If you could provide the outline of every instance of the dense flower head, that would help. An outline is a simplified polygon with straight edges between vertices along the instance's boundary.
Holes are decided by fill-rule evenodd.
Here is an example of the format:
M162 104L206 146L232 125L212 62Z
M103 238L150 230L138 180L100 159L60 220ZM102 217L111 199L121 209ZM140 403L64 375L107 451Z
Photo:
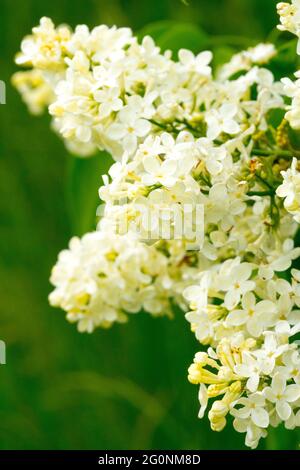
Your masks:
M280 22L281 24L277 27L281 30L290 32L297 35L300 33L300 4L299 0L292 0L292 2L290 3L281 2L277 4L277 10L280 17Z
M262 249L253 257L251 262L247 261L248 255L229 259L213 266L199 275L198 284L187 287L183 293L191 308L186 317L198 341L208 348L208 353L198 352L189 370L189 379L191 383L200 384L199 397L201 407L199 417L203 416L210 398L219 397L213 403L208 415L213 430L220 431L226 426L226 417L229 413L235 418L233 424L237 431L246 433L246 445L255 448L258 444L261 437L266 437L268 426L276 426L282 421L289 430L300 425L300 389L299 385L300 359L296 338L300 330L299 270L291 269L292 262L300 256L300 248L294 248L292 238L280 242L282 253L273 249L262 254ZM290 271L289 279L283 278L280 273Z
M223 79L229 78L242 71L247 71L251 70L253 66L258 65L260 66L268 63L272 58L276 56L277 52L275 46L269 43L261 43L254 47L249 48L246 50L241 52L234 55L229 62L220 67L220 69L218 72L218 78Z
M194 104L194 91L211 78L210 62L212 58L211 52L202 52L196 57L189 51L181 49L178 62L172 61L170 52L162 53L150 37L145 37L140 45L129 28L109 28L104 25L95 28L91 31L84 25L77 27L74 32L64 26L55 28L51 20L47 18L42 18L40 25L33 29L33 34L23 40L21 50L16 60L19 65L30 66L42 72L45 79L51 84L55 96L49 108L49 113L53 116L55 129L64 137L68 146L75 149L77 144L86 145L91 153L98 148L106 148L118 159L124 150L130 153L134 152L139 141L149 134L152 126L149 120L153 118L169 119L176 115L179 119L190 113Z
M212 430L221 431L226 425L227 418L230 414L234 417L233 426L237 432L246 433L245 444L252 448L256 448L261 437L266 437L268 426L277 426L282 421L287 429L293 429L300 424L300 393L299 374L300 356L295 344L289 344L281 335L271 331L266 331L263 338L259 342L252 338L245 339L242 333L237 333L228 338L224 338L220 340L216 349L209 348L208 353L200 352L195 355L194 361L189 370L189 382L196 384L200 384L199 395L200 406L199 417L202 418L210 400L215 398L208 414Z
M51 281L55 288L48 298L53 306L58 306L66 311L68 320L72 322L77 322L79 331L91 332L99 326L107 328L116 322L124 323L130 314L135 314L143 310L155 316L165 315L172 316L171 303L171 298L175 299L182 308L186 307L182 294L183 289L196 278L198 260L192 256L188 257L180 244L150 246L140 242L134 234L117 235L103 230L86 234L81 239L74 237L70 242L69 249L62 251L51 275Z
M32 69L27 71L21 71L14 74L12 81L13 84L20 93L30 112L35 115L39 115L43 113L46 107L49 106L55 97L53 89L47 82L44 77L41 71L36 69Z
M282 171L283 180L282 184L278 187L276 192L278 196L284 198L284 205L287 211L292 214L295 220L299 223L300 221L300 173L297 168L298 166L298 162L296 158L294 158L291 167L285 171Z
M279 3L277 6L281 24L277 27L281 30L290 32L298 37L297 52L299 56L300 52L300 4L299 0L292 0L292 3ZM293 82L290 78L283 78L282 81L285 86L285 92L291 99L291 104L286 115L286 119L290 122L291 126L296 129L300 129L300 120L299 116L300 108L300 89L299 70L295 74L297 80Z
M274 44L263 43L234 55L231 60L212 73L212 52L203 51L196 55L185 49L178 51L178 60L174 60L170 51L162 52L150 36L138 41L130 29L102 26L90 30L82 24L73 31L67 26L55 27L50 19L44 18L23 42L16 63L30 68L14 75L13 81L32 113L38 114L48 107L55 128L71 151L86 157L100 149L108 150L115 160L99 189L101 203L96 231L71 240L69 248L61 253L50 278L55 290L50 295L50 303L66 311L68 321L77 322L79 331L88 331L126 321L130 315L143 311L155 316L172 315L175 304L183 311L201 351L196 354L188 374L189 382L199 385L200 419L209 406L208 417L213 431L222 431L230 416L236 431L246 433L245 444L254 449L270 427L283 423L288 430L300 425L300 358L297 340L300 329L300 249L297 244L300 216L300 183L299 152L291 137L291 129L300 129L300 75L297 71L295 83L289 77L277 82L267 63L277 54ZM300 37L300 1L294 0L292 4L280 3L278 7L282 29Z

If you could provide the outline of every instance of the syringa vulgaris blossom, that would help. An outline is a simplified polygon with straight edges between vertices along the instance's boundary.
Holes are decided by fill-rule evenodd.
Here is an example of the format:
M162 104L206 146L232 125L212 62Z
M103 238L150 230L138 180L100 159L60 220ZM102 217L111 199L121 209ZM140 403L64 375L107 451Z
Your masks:
M199 385L200 419L206 411L213 431L221 431L231 419L234 429L245 434L245 444L254 449L272 426L283 423L288 430L300 425L300 358L296 339L300 329L300 278L299 265L300 249L295 242L300 220L300 173L298 163L299 153L290 138L290 127L300 129L300 80L276 79L268 63L278 52L273 44L262 44L236 54L214 73L211 64L211 51L201 51L196 55L185 49L180 50L176 61L170 51L162 52L150 36L138 41L129 28L99 26L91 30L81 24L73 31L65 26L56 28L50 19L45 18L23 41L16 62L29 70L15 73L13 81L31 112L38 114L48 107L54 127L72 152L86 157L104 148L115 159L99 190L103 214L95 232L71 240L69 248L60 254L51 276L54 289L50 296L50 303L66 311L68 320L77 323L79 331L89 331L124 321L141 310L155 316L172 314L175 303L180 307L195 338L202 350L196 354L188 373L189 382ZM291 4L279 3L278 8L281 22L280 29L300 36L300 1L293 0ZM189 218L178 237L177 224L189 213ZM281 116L279 125L272 120L273 113Z

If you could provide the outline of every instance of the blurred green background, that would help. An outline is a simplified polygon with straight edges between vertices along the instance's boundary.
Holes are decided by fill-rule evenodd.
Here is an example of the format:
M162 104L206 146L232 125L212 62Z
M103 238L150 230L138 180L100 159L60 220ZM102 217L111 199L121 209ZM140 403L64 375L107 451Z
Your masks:
M244 436L236 433L229 426L220 434L211 432L207 419L198 421L197 388L186 381L187 369L198 347L182 316L178 315L173 321L162 319L153 320L145 315L139 315L124 326L116 326L107 331L98 331L91 335L77 333L76 328L65 321L63 313L48 306L47 297L50 290L49 273L59 251L66 246L71 234L82 232L92 221L84 220L81 225L71 223L70 212L80 217L81 194L78 190L78 174L86 174L84 185L89 186L91 177L96 189L103 169L96 158L92 164L72 159L57 136L49 130L49 117L36 118L29 115L19 96L9 84L11 74L16 70L13 59L22 38L43 15L49 16L57 23L65 22L71 24L85 23L91 26L103 23L131 26L136 32L151 22L168 19L188 22L201 26L218 46L218 53L228 53L223 35L242 36L242 41L231 38L230 42L237 46L266 38L277 22L274 0L190 0L188 7L179 0L35 0L0 0L0 78L7 83L7 105L0 107L0 175L1 259L0 276L1 296L0 337L7 343L7 365L0 367L0 449L121 449L144 448L169 449L242 449ZM298 449L300 434L279 428L271 433L259 448L276 449ZM70 210L70 193L77 202Z

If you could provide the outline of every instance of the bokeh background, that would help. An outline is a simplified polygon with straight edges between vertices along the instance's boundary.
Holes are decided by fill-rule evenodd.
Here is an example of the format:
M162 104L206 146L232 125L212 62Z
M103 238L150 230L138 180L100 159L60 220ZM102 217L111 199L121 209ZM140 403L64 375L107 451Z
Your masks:
M7 364L0 367L0 449L129 449L140 448L173 449L243 449L243 435L236 434L229 426L220 434L211 432L207 419L198 421L197 388L186 381L186 371L198 347L181 314L173 320L161 319L154 320L144 315L135 316L126 326L115 326L109 331L98 331L91 335L77 333L76 328L65 321L63 312L48 307L47 296L50 290L49 273L59 251L66 246L71 235L82 232L94 222L80 210L86 204L96 204L95 199L84 202L84 185L97 187L106 164L97 159L87 167L84 161L74 162L57 136L49 130L49 117L36 118L29 115L19 96L9 84L11 75L16 69L13 59L22 38L44 15L49 16L57 23L66 22L73 26L83 23L93 26L103 23L130 26L137 32L149 23L162 20L178 20L200 26L209 35L212 46L218 44L218 53L228 53L227 42L238 48L266 38L277 23L275 0L190 0L188 6L178 0L16 0L0 0L0 78L7 83L7 104L0 107L0 216L1 224L0 311L0 338L7 343ZM271 432L259 448L276 449L299 449L300 433L279 428Z

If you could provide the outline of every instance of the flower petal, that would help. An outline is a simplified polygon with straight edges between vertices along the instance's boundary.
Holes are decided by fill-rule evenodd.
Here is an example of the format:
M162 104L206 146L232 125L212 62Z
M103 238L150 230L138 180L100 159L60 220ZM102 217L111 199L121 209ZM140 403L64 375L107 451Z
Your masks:
M300 385L293 384L287 386L284 394L285 398L288 402L293 402L299 399L300 397Z
M289 404L286 402L282 400L278 400L276 404L276 410L279 417L284 421L285 421L290 417L292 410Z
M267 411L263 408L261 407L257 407L252 410L251 417L254 424L258 426L263 428L267 428L269 424L269 415Z

